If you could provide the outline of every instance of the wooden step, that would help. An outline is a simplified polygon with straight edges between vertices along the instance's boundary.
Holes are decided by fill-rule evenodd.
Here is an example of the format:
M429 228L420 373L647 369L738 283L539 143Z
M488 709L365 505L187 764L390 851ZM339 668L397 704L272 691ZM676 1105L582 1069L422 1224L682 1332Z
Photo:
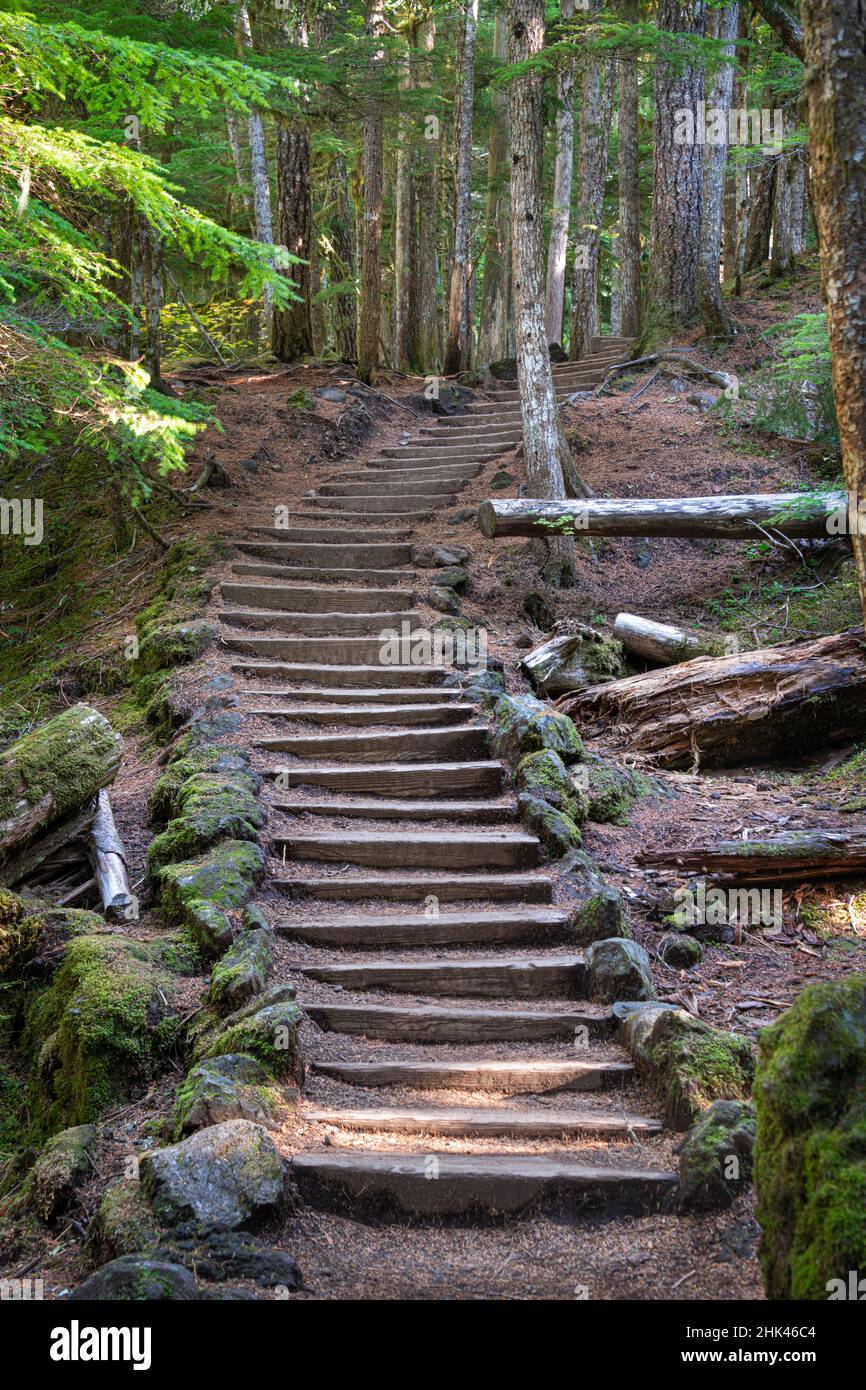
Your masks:
M312 688L304 686L283 686L273 688L261 687L242 689L239 693L248 696L270 697L282 699L289 698L301 701L342 704L356 701L362 704L406 705L435 703L439 709L448 709L451 703L466 702L465 693L458 687L419 687L363 688L341 687Z
M447 668L436 666L360 665L356 664L344 665L336 662L326 665L310 660L304 662L232 662L232 670L244 676L281 676L300 682L308 682L320 689L327 684L329 688L355 687L359 681L370 687L377 687L387 694L396 689L424 691L433 685L436 680L443 681L449 673Z
M253 656L278 658L290 665L310 665L351 667L355 669L355 680L369 678L369 669L380 661L384 639L379 636L332 637L222 636L220 640L227 649ZM407 668L428 675L431 669L439 671L443 677L449 673L449 667L423 667ZM380 668L386 678L390 673L406 669L383 662ZM380 684L391 683L384 677Z
M457 486L466 483L483 471L481 465L464 462L457 464L438 462L407 467L389 467L388 465L400 462L395 460L383 460L369 463L362 472L336 475L327 479L323 487L332 483L349 484L377 482L390 484L401 482L420 483L429 478L440 480L453 480Z
M421 480L407 480L404 476L393 479L387 474L375 475L366 481L346 483L339 482L325 483L319 488L318 497L353 499L375 500L385 498L395 502L422 496L428 498L438 495L451 496L460 491L470 479L459 476L430 475L425 469Z
M488 1091L505 1094L554 1093L561 1091L588 1091L620 1089L633 1079L634 1069L630 1062L583 1062L554 1058L524 1059L519 1056L509 1060L493 1059L398 1061L375 1058L363 1061L335 1061L313 1060L310 1065L312 1071L360 1087L392 1087L424 1090L439 1089L473 1092Z
M333 528L330 529L331 540L328 544L311 543L235 541L236 548L242 553L268 560L280 561L284 566L315 567L324 570L334 569L335 573L347 566L363 569L408 565L412 563L412 550L409 544L380 543L346 544L333 542Z
M565 936L567 915L555 908L505 908L498 912L490 911L439 912L436 917L427 917L421 912L404 915L369 916L356 914L319 921L294 918L278 919L275 930L292 939L305 941L311 944L351 948L384 946L417 947L437 945L490 944L538 944L544 941L559 941Z
M331 1150L297 1154L291 1161L292 1177L304 1201L355 1212L359 1206L411 1216L453 1216L477 1213L518 1213L542 1209L613 1210L632 1213L651 1212L672 1202L677 1186L677 1174L648 1168L594 1165L567 1156L549 1157L526 1154L436 1154Z
M308 523L327 520L331 528L331 535L353 533L363 536L368 529L372 531L394 524L394 535L401 539L412 534L415 526L430 516L430 508L425 508L409 512L373 512L369 508L365 510L353 509L347 501L340 503L335 499L335 509L327 508L322 500L313 496L303 500L303 508L290 513L290 518ZM419 504L422 499L415 499Z
M221 590L224 601L256 608L274 609L296 613L346 613L355 612L369 614L385 611L393 613L412 608L415 598L413 591L407 589L345 588L333 587L319 588L289 583L278 585L227 582L223 581Z
M317 585L371 585L385 587L398 586L402 583L412 582L416 577L414 571L407 569L370 569L348 568L321 569L303 565L295 566L290 563L269 563L264 562L236 563L232 565L232 573L239 576L282 579L287 582L304 581Z
M564 1110L517 1108L465 1107L399 1107L352 1109L317 1108L305 1112L303 1118L306 1122L365 1132L428 1134L435 1137L466 1137L483 1138L506 1136L528 1140L597 1137L626 1140L650 1137L661 1132L664 1124L658 1119L632 1114L607 1114L590 1109Z
M468 901L482 898L485 902L504 901L512 903L552 903L553 887L551 879L527 874L473 875L433 875L428 872L420 875L385 875L367 878L335 875L318 878L275 878L272 882L276 888L293 898L310 898L314 900L346 901L383 900L411 902L421 905L429 898L436 898L441 902Z
M395 821L417 821L448 820L460 824L491 824L513 819L516 815L516 806L512 803L499 804L488 800L468 801L438 800L332 799L319 799L305 797L289 802L274 801L274 809L290 815L312 815L337 819L365 819Z
M365 495L356 501L359 506L363 505L364 521L367 515L387 514L401 517L405 514L417 520L424 519L436 508L443 505L452 505L457 498L453 490L449 493L428 493L416 495L394 494ZM317 495L309 500L309 505L323 511L332 511L361 520L361 512L350 512L353 499Z
M317 705L309 704L283 705L270 708L262 707L248 709L249 714L294 720L308 723L358 726L393 725L421 726L425 724L440 726L447 723L464 723L475 714L475 706L455 702L449 705L438 704L404 703L397 705Z
M372 639L380 649L385 639L379 635L386 629L396 629L403 620L413 624L421 622L421 612L409 609L396 612L347 612L337 611L293 612L222 609L218 612L220 621L230 626L250 628L262 631L276 630L293 634L328 634L332 636L343 634L361 634Z
M344 862L379 868L397 867L514 869L536 867L540 861L539 842L534 836L515 831L358 831L343 829L308 833L277 834L272 839L277 851L296 861Z
M299 1005L322 1030L383 1040L431 1044L445 1043L478 1044L501 1042L571 1041L577 1030L586 1028L592 1036L607 1036L613 1027L613 1013L600 1011L510 1010L506 1008L458 1008L447 1005L417 1005L406 1007L375 1004L329 1003L299 999Z
M396 962L388 960L301 967L301 973L319 981L353 991L388 990L404 994L440 995L447 998L478 997L511 999L578 998L585 996L588 974L582 953L557 956L521 957L498 956L474 958L463 956Z
M487 457L494 457L498 451L495 447L478 448L457 443L453 444L445 443L440 446L412 443L404 445L381 449L381 458L392 458L404 463L411 461L425 462L431 459L454 460L466 459L473 461Z
M366 551L375 546L385 546L392 548L407 540L409 536L409 530L388 529L384 526L342 531L336 536L331 522L327 526L313 525L319 519L307 512L301 514L306 525L298 527L271 527L250 525L247 529L250 535L238 538L238 544L248 543L252 539L261 538L262 543L269 541L273 544L286 545L302 544L333 549L337 558L346 557L351 547L362 546Z
M434 758L452 761L459 759L483 759L488 752L488 731L482 727L438 728L357 734L310 734L288 735L257 739L256 746L272 752L286 752L301 758L331 760L341 758L352 762L379 763L383 758L421 762Z

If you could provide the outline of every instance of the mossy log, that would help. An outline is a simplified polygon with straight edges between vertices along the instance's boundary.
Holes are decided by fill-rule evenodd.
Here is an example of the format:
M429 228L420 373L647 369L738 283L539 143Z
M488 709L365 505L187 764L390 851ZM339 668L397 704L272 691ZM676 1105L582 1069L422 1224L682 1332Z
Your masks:
M639 856L640 862L648 866L664 867L747 883L762 883L857 875L866 872L866 833L815 829L784 833L760 840L723 841L713 844L646 851Z
M592 728L610 738L614 747L652 757L661 766L684 768L700 765L732 765L752 759L801 753L821 745L860 737L866 724L866 651L862 627L837 634L719 658L703 657L562 696L555 707L573 718L584 733Z
M123 740L101 713L84 704L78 704L33 730L0 754L0 864L11 850L81 807L115 778L123 750Z

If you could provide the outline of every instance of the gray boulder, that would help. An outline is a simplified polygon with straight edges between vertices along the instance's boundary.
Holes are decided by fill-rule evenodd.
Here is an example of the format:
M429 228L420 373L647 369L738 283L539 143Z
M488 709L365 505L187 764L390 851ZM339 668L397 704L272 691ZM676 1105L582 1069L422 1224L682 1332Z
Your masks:
M175 1121L175 1133L178 1137L234 1119L244 1119L269 1127L278 1127L283 1114L281 1090L261 1064L251 1056L240 1054L228 1054L203 1061L192 1068L178 1093Z
M140 1164L140 1180L157 1219L169 1226L192 1221L199 1230L234 1229L273 1213L284 1201L285 1177L283 1161L271 1135L261 1126L240 1118L203 1129L177 1144L144 1155Z
M69 1294L70 1299L77 1301L192 1301L200 1297L196 1281L190 1271L180 1265L140 1255L124 1255L101 1267Z
M756 1124L755 1108L751 1103L734 1100L715 1100L688 1133L680 1145L679 1206L682 1212L703 1211L728 1208L749 1183L752 1172Z
M590 974L590 988L592 996L607 1002L623 1000L654 1000L655 992L652 980L649 956L642 946L630 939L612 938L594 942L587 950L586 959Z

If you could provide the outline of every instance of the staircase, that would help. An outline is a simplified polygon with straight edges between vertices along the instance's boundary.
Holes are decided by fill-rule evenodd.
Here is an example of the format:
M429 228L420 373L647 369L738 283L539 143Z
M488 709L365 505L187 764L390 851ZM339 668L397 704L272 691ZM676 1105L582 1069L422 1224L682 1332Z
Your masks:
M292 1160L296 1184L307 1203L351 1211L384 1210L392 1216L484 1214L578 1205L642 1213L657 1208L675 1188L675 1175L652 1162L652 1144L662 1127L635 1090L631 1064L614 1040L612 1012L587 1001L586 963L572 945L535 837L522 831L501 763L490 756L487 729L476 705L440 666L388 665L379 661L382 629L426 622L418 609L411 540L414 524L455 503L463 487L520 436L519 401L511 387L501 388L502 402L483 403L418 430L413 439L327 481L292 514L290 530L253 526L239 542L233 580L222 585L223 643L232 651L253 741L268 781L271 884L282 904L272 918L303 1009L316 1026L302 1111L304 1145ZM558 394L596 385L629 344L602 340L590 359L554 368Z

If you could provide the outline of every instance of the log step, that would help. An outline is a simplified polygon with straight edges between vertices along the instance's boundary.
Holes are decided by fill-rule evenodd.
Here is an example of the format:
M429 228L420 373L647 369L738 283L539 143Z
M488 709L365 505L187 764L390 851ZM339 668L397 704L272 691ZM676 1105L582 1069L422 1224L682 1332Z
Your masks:
M413 442L404 445L382 448L381 458L391 458L404 462L420 458L421 463L428 459L468 459L473 461L485 457L495 457L497 451L495 447L480 449L459 444L436 446L430 447Z
M464 692L458 687L357 688L345 687L312 688L303 686L284 686L276 688L258 687L239 691L243 695L260 697L291 698L300 701L342 704L352 700L371 705L379 703L395 705L436 704L441 709L447 709L451 703L465 701Z
M270 527L250 525L247 529L249 536L239 538L237 543L243 543L257 537L275 544L306 544L334 549L336 556L345 555L349 547L362 546L367 549L373 546L384 546L393 547L408 540L410 532L404 529L366 528L356 531L344 530L339 533L339 540L335 540L335 534L332 526L324 527L310 524L317 519L306 511L301 514L306 523L304 527Z
M556 1058L518 1059L511 1060L492 1059L409 1061L370 1060L366 1061L311 1061L311 1070L349 1084L367 1087L462 1090L467 1092L488 1091L504 1094L519 1094L620 1089L633 1079L634 1069L630 1062L580 1062Z
M383 1040L430 1044L445 1043L478 1044L507 1041L522 1042L573 1040L577 1029L588 1029L590 1035L606 1036L613 1026L613 1014L600 1011L509 1010L505 1008L456 1008L452 1006L416 1005L410 1008L373 1004L327 1004L299 999L299 1005L322 1030Z
M509 943L537 944L540 938L558 940L563 937L567 923L567 915L555 909L519 908L495 912L487 911L439 913L429 918L418 912L407 915L376 916L358 915L321 921L305 921L295 918L279 919L275 930L287 937L317 945L329 945L350 948L388 945L406 947L447 945Z
M435 897L441 902L468 901L482 898L486 901L501 901L531 903L552 903L553 887L550 879L527 874L473 875L425 875L386 875L368 878L341 876L314 878L277 878L273 880L275 887L294 899L306 897L316 900L347 901L382 900L411 902L422 905L428 897Z
M253 656L280 658L290 665L310 665L351 667L355 669L355 680L368 677L368 670L380 661L384 639L370 636L344 637L335 636L327 637L230 636L222 635L221 644L230 650ZM418 666L407 668L420 674L426 681L432 669L444 676L450 672L447 667ZM384 677L402 668L383 662L380 669ZM398 679L392 683L417 683L409 681L402 682ZM391 683L387 678L377 684Z
M344 862L379 868L388 868L402 865L429 868L533 868L540 862L539 841L533 836L511 831L489 832L405 832L348 831L344 829L306 834L275 835L272 841L278 852L297 861Z
M448 760L461 759L483 759L488 751L488 731L483 727L431 728L367 734L306 734L257 739L256 746L266 750L290 753L298 757L330 759L342 758L353 762L378 763L383 757L424 762L435 756Z
M405 702L399 705L367 705L363 704L318 706L305 704L267 708L249 708L248 714L288 719L317 724L337 724L365 726L372 725L405 725L418 726L426 724L461 723L474 716L475 706L456 702L443 706L443 702L427 704Z
M416 495L395 494L366 495L358 501L363 503L365 514L343 510L352 499L317 495L309 500L309 505L325 511L333 511L359 522L366 520L368 514L375 517L378 513L402 517L408 514L414 521L428 517L435 508L444 505L451 505L457 500L453 488L447 493L428 493Z
M292 802L274 802L275 809L290 815L312 815L325 817L398 821L425 821L445 819L460 823L494 823L511 819L516 815L516 806L512 803L498 805L487 800L468 801L440 800L345 800L302 798Z
M221 584L223 601L257 608L276 609L281 611L334 614L356 612L368 615L382 611L392 613L411 608L415 600L414 591L400 588L385 589L365 588L319 588L289 583L278 585L227 582Z
M222 609L219 613L220 620L227 625L264 630L274 629L294 634L317 633L335 635L355 633L373 637L385 628L398 629L401 622L420 623L421 613L411 609L396 611L365 612L343 612L338 610L310 612L305 611L295 612ZM375 638L377 646L381 648L384 638Z
M588 973L582 953L558 956L472 958L460 956L401 962L388 961L336 964L301 968L301 973L316 980L350 990L388 990L405 994L439 995L447 998L476 997L513 999L580 998L586 993Z
M338 573L342 567L355 567L362 569L409 565L412 561L412 550L409 544L381 543L334 543L332 530L330 543L281 541L238 541L233 543L241 553L267 560L279 560L287 566L313 566Z
M436 666L352 665L333 664L325 666L312 661L304 663L278 662L232 662L232 670L246 676L282 676L299 681L308 681L320 688L326 683L332 688L354 687L359 680L371 687L377 687L388 697L395 690L419 693L427 690L437 680L443 680L448 673L447 668Z
M322 483L316 498L361 498L376 501L383 497L395 503L422 496L429 499L438 494L452 496L470 480L461 476L430 475L425 469L422 479L410 480L400 477L392 480L389 475L373 476L368 480L360 482L340 482Z
M430 1156L422 1153L331 1151L296 1154L292 1161L292 1175L303 1200L356 1212L358 1204L411 1216L439 1216L484 1213L516 1213L544 1208L608 1209L641 1214L659 1209L673 1198L677 1184L676 1173L636 1167L594 1165L564 1157L550 1158L533 1155L474 1155L443 1153L435 1155L435 1181L431 1181Z
M291 581L300 580L319 585L329 584L395 586L415 578L414 573L401 569L380 569L340 568L324 569L303 565L294 565L288 560L283 563L237 563L232 565L232 572L240 576L281 578Z
M356 1131L417 1134L428 1134L438 1137L488 1137L507 1136L532 1140L555 1138L601 1137L626 1140L654 1135L662 1132L663 1124L658 1119L632 1114L606 1114L589 1109L575 1110L489 1109L479 1107L405 1108L390 1107L363 1109L318 1109L307 1111L303 1117L306 1122Z

